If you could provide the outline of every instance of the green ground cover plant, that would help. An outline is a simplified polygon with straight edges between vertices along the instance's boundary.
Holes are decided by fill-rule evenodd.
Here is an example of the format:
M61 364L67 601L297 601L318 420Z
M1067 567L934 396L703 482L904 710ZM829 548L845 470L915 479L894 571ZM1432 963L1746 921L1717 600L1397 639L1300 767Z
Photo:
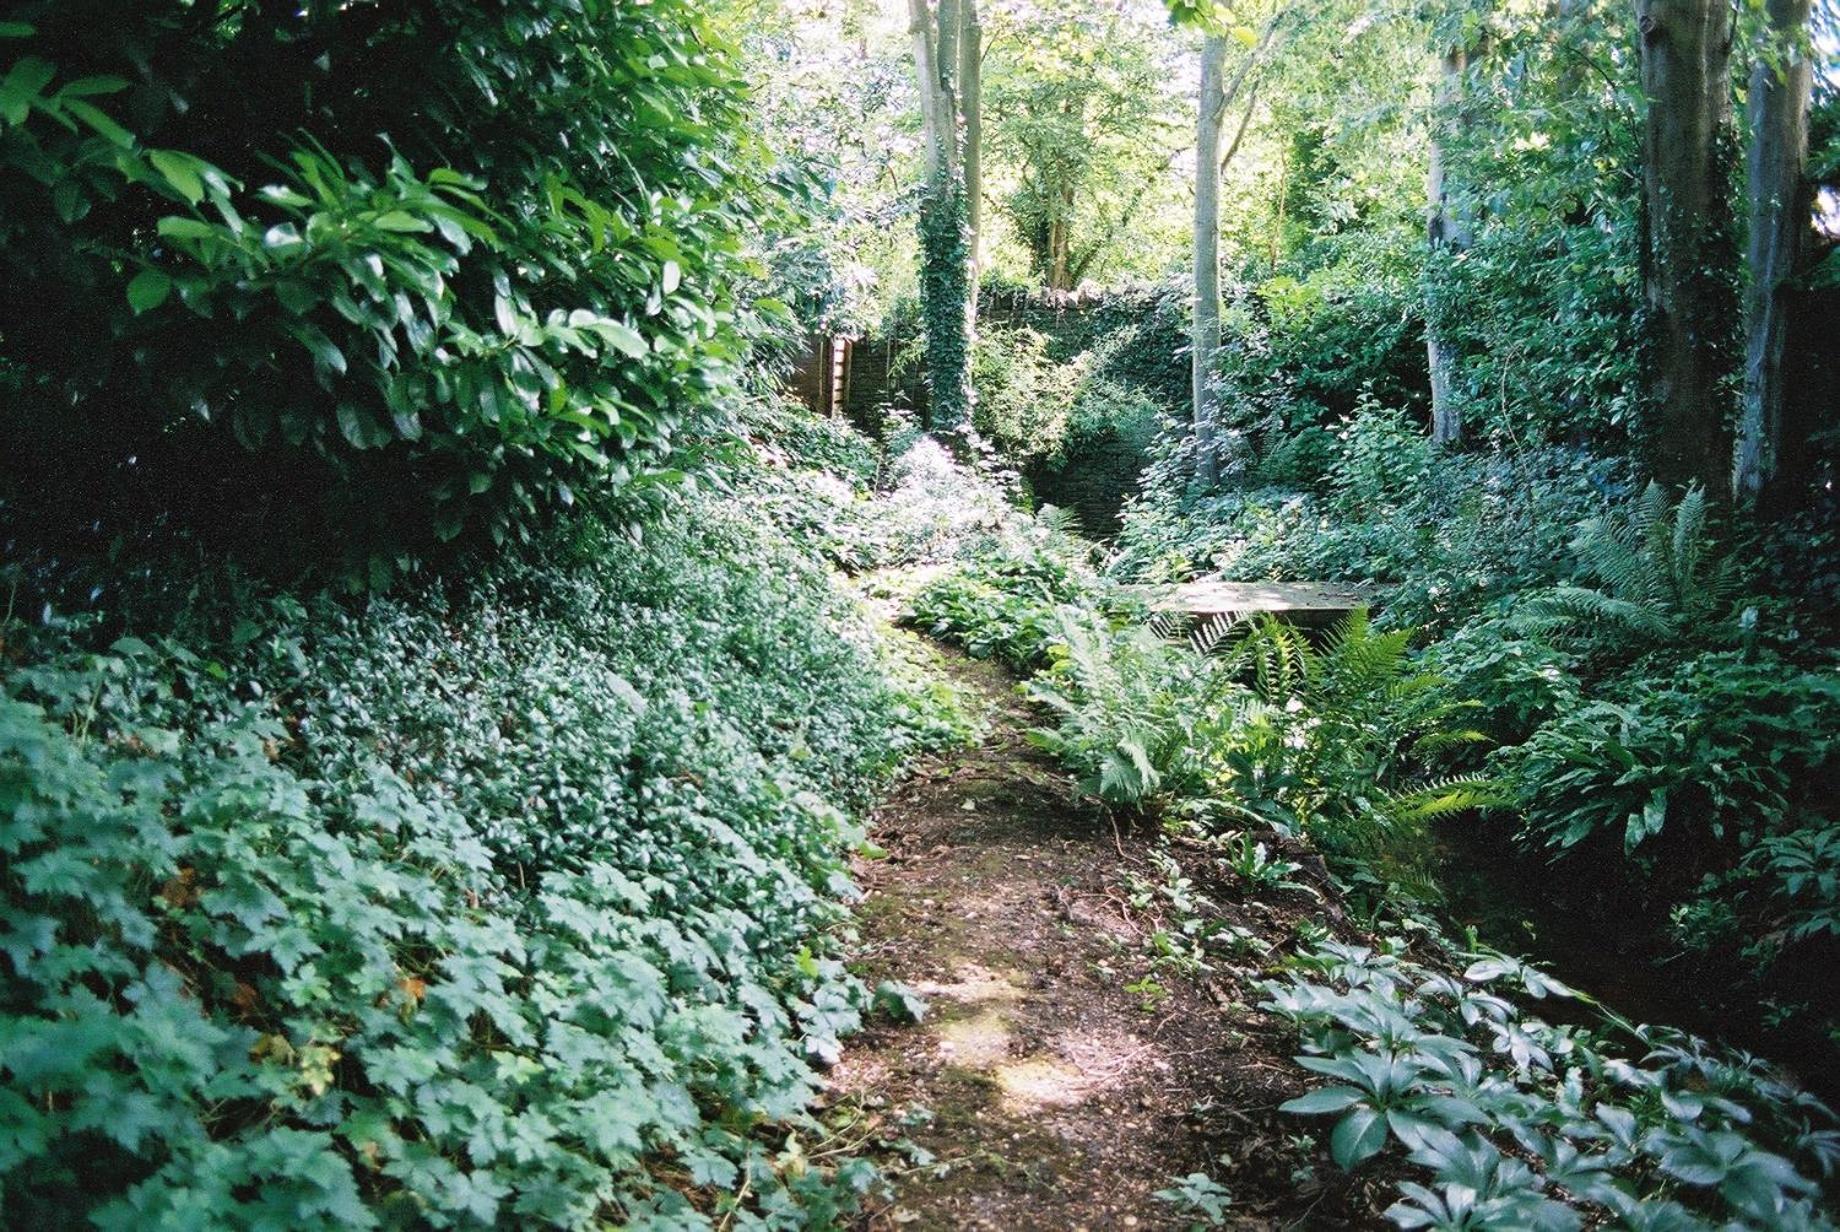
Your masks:
M1 1095L10 1127L0 1165L6 1210L25 1226L86 1217L105 1227L577 1225L611 1217L631 1227L704 1228L745 1206L760 1226L809 1227L839 1220L872 1181L866 1164L806 1165L798 1141L823 1132L806 1114L815 1073L870 1006L837 950L858 810L909 750L966 738L957 702L890 658L864 617L830 586L825 563L747 508L686 492L626 527L581 518L529 558L509 557L466 584L362 603L243 590L234 604L195 603L173 627L112 637L98 614L7 626L0 709L0 839L8 904L0 934L13 975L0 1014Z
M1483 1228L1576 1229L1604 1222L1635 1229L1830 1228L1820 1197L1840 1158L1840 1125L1825 1103L1777 1079L1757 1058L1715 1050L1678 1032L1602 1017L1586 1027L1549 1024L1528 1006L1574 1003L1577 994L1537 969L1499 954L1447 952L1419 962L1397 937L1373 946L1323 942L1287 960L1287 975L1268 984L1268 1009L1299 1025L1305 1053L1296 1060L1326 1083L1283 1105L1289 1114L1336 1118L1326 1134L1334 1162L1351 1169L1386 1151L1412 1166L1386 1216L1399 1228L1456 1229Z

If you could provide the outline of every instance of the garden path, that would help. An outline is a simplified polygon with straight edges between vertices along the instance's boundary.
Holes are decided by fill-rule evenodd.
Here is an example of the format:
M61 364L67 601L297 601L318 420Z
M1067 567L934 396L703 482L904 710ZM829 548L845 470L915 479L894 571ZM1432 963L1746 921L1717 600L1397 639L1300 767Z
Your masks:
M1257 1010L1260 940L1249 945L1249 966L1198 973L1155 959L1160 897L1146 883L1167 880L1146 838L1116 829L1101 810L1075 799L1061 771L1025 741L1034 719L999 669L955 658L949 672L990 699L990 733L980 746L927 761L894 792L875 817L873 838L888 854L857 869L868 896L860 909L859 967L868 981L900 980L927 999L929 1011L917 1027L879 1022L851 1043L831 1077L832 1117L865 1138L911 1143L882 1159L898 1188L863 1221L869 1229L1153 1229L1207 1226L1198 1211L1153 1196L1191 1173L1209 1174L1233 1196L1220 1227L1349 1227L1376 1224L1365 1188L1340 1175L1315 1176L1289 1137L1303 1128L1275 1107L1302 1089L1284 1029ZM1254 937L1287 937L1300 911L1251 901L1229 907Z

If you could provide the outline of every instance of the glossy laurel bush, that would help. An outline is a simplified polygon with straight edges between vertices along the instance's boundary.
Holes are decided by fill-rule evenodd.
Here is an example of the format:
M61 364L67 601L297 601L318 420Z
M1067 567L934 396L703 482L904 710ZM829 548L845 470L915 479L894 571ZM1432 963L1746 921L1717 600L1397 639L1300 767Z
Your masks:
M816 1058L830 1057L869 999L829 953L858 807L911 738L894 724L909 711L814 557L790 549L757 514L682 496L635 531L582 519L461 588L354 603L284 597L190 612L187 624L219 635L126 637L96 651L80 626L9 637L15 661L0 677L0 837L6 906L0 929L10 981L0 1009L0 1105L10 1129L0 1155L8 1215L22 1226L58 1226L86 1216L104 1226L580 1226L604 1219L635 1228L700 1228L741 1190L764 1228L833 1224L873 1175L863 1163L809 1164L798 1148Z
M78 503L106 491L116 518L178 515L206 528L234 520L247 546L307 539L381 581L442 540L523 538L554 510L623 486L650 466L730 378L749 312L728 290L749 266L737 236L763 227L784 201L767 187L726 48L686 0L640 5L594 0L519 0L498 7L433 0L405 6L372 3L228 8L212 16L186 4L25 3L0 30L0 258L13 291L1 313L18 481L42 499Z

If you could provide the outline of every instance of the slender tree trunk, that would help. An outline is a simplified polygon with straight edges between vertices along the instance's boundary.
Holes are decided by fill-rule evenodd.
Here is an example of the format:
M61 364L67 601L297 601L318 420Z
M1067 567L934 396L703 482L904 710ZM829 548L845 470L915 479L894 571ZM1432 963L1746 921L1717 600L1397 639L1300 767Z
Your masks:
M927 174L929 181L950 177L956 174L957 148L951 91L941 75L934 19L928 0L908 0L910 19L909 32L914 44L916 71L921 98L923 133L925 141Z
M1256 85L1248 94L1247 104L1236 127L1234 135L1219 161L1220 170L1223 176L1240 149L1257 105L1258 97Z
M1052 225L1050 235L1050 262L1047 281L1050 289L1058 291L1071 291L1075 284L1072 274L1071 227L1075 201L1074 190L1070 184L1064 184L1057 190L1056 207L1056 220Z
M1431 122L1427 169L1427 238L1432 257L1443 251L1461 251L1472 241L1460 209L1453 206L1446 135L1461 129L1463 96L1470 55L1468 47L1448 47L1441 57L1441 73ZM1452 387L1457 354L1446 335L1443 313L1433 294L1427 304L1426 345L1431 395L1432 439L1439 444L1457 444L1464 434L1460 408Z
M1724 482L1728 458L1718 388L1724 374L1733 309L1730 287L1729 150L1731 15L1728 0L1637 0L1642 85L1645 97L1643 282L1647 316L1647 394L1654 416L1651 462L1656 477L1670 484L1698 483L1715 492Z
M960 66L958 51L961 24L960 0L934 0L935 12L935 69L942 84L949 93L955 93ZM957 117L955 109L953 118L956 125Z
M1213 374L1220 341L1219 248L1219 199L1221 124L1226 100L1223 85L1227 44L1223 37L1210 35L1203 43L1197 133L1193 268L1192 363L1193 419L1198 478L1210 485L1219 478L1215 450L1216 396Z
M966 200L966 222L969 238L974 311L982 229L982 117L981 104L982 32L976 0L961 0L961 33L959 43L959 84L960 108L963 118L963 172Z
M927 0L909 0L910 34L913 39L927 157L926 181L920 209L921 290L929 429L952 429L969 422L974 396L970 378L972 295L966 251L965 196L959 157L958 112L950 75L957 68L956 45L958 14L955 0L941 0L940 16L950 18L951 38L936 20ZM942 46L954 48L953 59L941 57Z
M1749 214L1745 315L1746 353L1732 486L1736 501L1767 508L1781 504L1777 485L1783 441L1783 366L1786 324L1784 290L1796 269L1808 229L1809 203L1805 178L1812 69L1803 41L1808 31L1812 0L1768 0L1768 17L1773 48L1783 57L1779 63L1762 56L1752 68L1749 90L1748 210Z

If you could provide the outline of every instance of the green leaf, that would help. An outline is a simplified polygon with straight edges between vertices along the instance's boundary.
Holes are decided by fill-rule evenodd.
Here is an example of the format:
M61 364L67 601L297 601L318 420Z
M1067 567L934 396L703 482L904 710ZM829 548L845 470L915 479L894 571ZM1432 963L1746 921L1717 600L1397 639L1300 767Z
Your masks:
M1387 1138L1386 1125L1380 1113L1372 1108L1364 1105L1355 1107L1337 1123L1331 1135L1331 1154L1336 1163L1345 1170L1349 1170L1381 1150Z
M179 239L211 239L220 238L218 229L201 220L174 215L170 215L160 219L156 225L156 231L161 237Z
M23 124L30 113L32 104L38 99L43 88L56 73L51 63L37 57L26 57L19 60L0 82L0 118L13 125Z
M1279 1111L1301 1114L1317 1114L1339 1112L1364 1099L1363 1093L1353 1088L1342 1086L1334 1086L1313 1091L1280 1105Z
M197 205L204 199L205 186L198 169L199 160L178 151L155 149L148 152L149 160L165 179L189 204Z
M67 83L58 90L56 97L62 99L115 93L128 88L130 82L118 76L108 75L98 75L76 79Z
M518 321L514 304L508 295L500 294L494 298L494 316L500 333L514 338L518 333Z
M316 364L339 375L344 375L347 370L347 361L342 351L317 326L309 325L289 327L289 332L313 354Z
M273 292L282 305L292 316L303 316L319 302L319 296L313 288L303 282L289 279L274 283Z
M603 321L594 330L607 340L616 349L633 359L643 359L649 354L645 339L634 330L622 323L611 321Z
M1646 839L1660 832L1664 827L1666 821L1669 793L1668 787L1657 787L1651 791L1640 813L1631 815L1628 820L1625 835L1625 852L1631 851Z
M429 222L405 211L396 210L384 213L374 220L374 225L382 230L394 232L426 232L433 229Z
M890 980L883 980L875 990L873 1001L875 1007L887 1013L897 1021L916 1024L923 1020L928 1010L927 1002L905 984Z
M168 297L172 288L172 279L162 271L147 268L138 274L127 286L127 300L134 313L138 315L161 305Z
M122 148L132 148L135 143L134 135L94 105L79 99L72 99L64 102L65 109L72 115L81 120L106 140Z
M367 415L358 407L350 403L340 402L335 410L341 433L350 444L359 449L369 448L372 443L372 429Z

